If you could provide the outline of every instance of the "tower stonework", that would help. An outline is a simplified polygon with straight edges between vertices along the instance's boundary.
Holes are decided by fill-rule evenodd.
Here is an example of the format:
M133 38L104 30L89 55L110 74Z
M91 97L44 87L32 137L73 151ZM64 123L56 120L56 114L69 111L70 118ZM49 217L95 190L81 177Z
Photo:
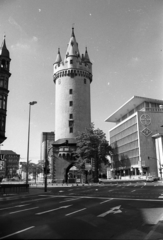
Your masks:
M86 128L90 127L91 121L90 89L90 85L92 81L92 64L89 58L88 52L86 47L84 54L80 55L78 44L76 40L74 32L74 28L72 28L72 33L68 44L67 49L64 60L62 60L60 49L58 49L56 60L53 65L53 78L55 85L55 132L54 153L55 157L54 161L55 167L55 178L66 179L68 170L67 171L68 167L73 166L73 161L72 152L74 151L76 144L76 136L83 132ZM58 175L59 171L61 173Z

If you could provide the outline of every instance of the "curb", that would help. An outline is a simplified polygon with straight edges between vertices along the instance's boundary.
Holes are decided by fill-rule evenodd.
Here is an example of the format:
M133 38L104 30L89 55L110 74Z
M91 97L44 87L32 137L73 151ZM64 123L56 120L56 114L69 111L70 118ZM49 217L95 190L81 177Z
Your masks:
M147 235L144 240L163 240L163 221L159 221L155 226Z

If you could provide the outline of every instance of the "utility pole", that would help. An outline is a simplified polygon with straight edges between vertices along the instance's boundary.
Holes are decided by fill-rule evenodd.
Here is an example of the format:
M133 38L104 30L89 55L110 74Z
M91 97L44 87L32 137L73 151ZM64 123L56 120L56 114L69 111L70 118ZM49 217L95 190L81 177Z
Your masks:
M45 186L44 191L47 192L47 164L48 166L47 161L48 161L47 158L47 132L46 134L46 140L45 145L46 143L45 148L45 163L44 172Z

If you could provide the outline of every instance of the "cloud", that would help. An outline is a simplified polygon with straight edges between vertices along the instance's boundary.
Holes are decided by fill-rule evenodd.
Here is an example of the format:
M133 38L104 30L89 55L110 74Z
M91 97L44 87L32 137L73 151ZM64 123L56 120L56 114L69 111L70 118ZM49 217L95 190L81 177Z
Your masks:
M11 49L14 51L23 51L23 52L27 51L31 53L31 52L35 53L36 51L36 43L38 42L38 38L35 36L31 37L33 38L26 39L22 39L15 44L13 45L11 45Z
M22 33L26 35L28 35L26 33L20 25L16 22L14 18L10 16L8 20L11 25L12 25L18 30Z
M133 67L138 66L136 65L140 62L140 58L136 57L132 57L130 60L130 63L129 61L128 66L132 66Z

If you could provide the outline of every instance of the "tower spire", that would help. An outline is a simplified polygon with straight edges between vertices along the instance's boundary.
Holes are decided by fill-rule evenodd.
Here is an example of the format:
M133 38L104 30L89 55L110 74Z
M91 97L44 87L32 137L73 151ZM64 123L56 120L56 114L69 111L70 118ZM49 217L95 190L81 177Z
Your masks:
M60 48L58 48L58 51L55 63L59 63L63 61L62 60L60 52Z
M5 57L10 58L10 55L8 50L6 46L6 36L4 33L4 37L3 35L4 38L0 49L0 55Z
M85 56L84 57L86 62L90 62L90 59L88 54L87 47L85 49Z

